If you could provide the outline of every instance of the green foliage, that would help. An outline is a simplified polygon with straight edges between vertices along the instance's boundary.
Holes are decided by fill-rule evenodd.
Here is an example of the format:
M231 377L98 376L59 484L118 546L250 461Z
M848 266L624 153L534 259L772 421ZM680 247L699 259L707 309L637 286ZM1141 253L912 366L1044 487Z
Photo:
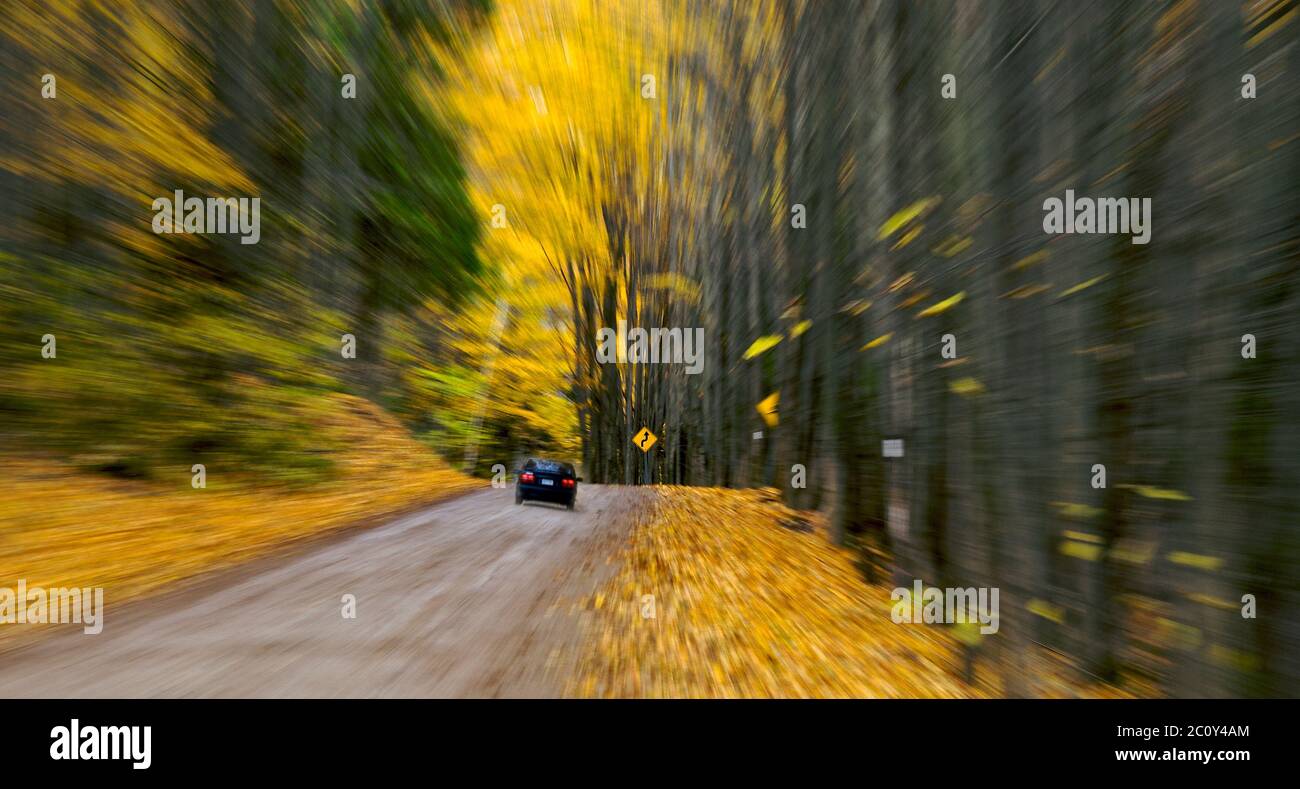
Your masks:
M464 188L465 172L444 122L415 94L397 53L384 51L379 72L378 99L373 103L361 156L363 172L374 185L363 208L370 254L384 263L378 285L380 304L400 309L408 307L430 294L450 303L480 292L479 281L484 272L475 250L482 230Z

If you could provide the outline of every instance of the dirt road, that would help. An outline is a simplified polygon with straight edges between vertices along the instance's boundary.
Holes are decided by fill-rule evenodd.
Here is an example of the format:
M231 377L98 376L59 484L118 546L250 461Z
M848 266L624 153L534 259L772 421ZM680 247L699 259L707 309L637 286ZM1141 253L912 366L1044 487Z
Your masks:
M114 609L109 588L103 633L85 636L76 626L0 657L0 697L541 697L561 694L563 669L575 653L580 626L571 604L608 571L605 560L622 539L641 491L584 484L576 512L543 503L513 504L513 489L490 489L447 502L369 530L351 533L295 555L262 560L179 593ZM356 619L343 618L343 595L356 595Z

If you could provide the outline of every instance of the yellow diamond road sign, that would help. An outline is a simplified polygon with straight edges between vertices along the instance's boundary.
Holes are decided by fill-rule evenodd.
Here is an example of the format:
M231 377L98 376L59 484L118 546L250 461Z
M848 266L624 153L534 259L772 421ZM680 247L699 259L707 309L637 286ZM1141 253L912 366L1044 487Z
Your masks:
M777 391L766 397L755 406L757 410L768 427L776 427L779 422L778 410L779 398L780 393Z
M656 443L657 438L648 428L644 427L636 433L632 440L634 444L644 452L648 452L652 446Z

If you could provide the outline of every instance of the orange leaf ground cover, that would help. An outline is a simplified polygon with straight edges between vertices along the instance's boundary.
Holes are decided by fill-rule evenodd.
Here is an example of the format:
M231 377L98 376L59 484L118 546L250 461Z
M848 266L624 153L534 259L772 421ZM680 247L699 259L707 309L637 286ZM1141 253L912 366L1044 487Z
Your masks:
M588 636L567 691L576 696L681 698L974 697L997 695L996 672L982 667L973 686L962 682L960 647L945 627L893 623L889 588L866 584L851 551L833 546L819 530L788 529L800 516L774 500L770 491L663 486L634 526L614 576L581 603ZM1031 656L1037 696L1123 695L1114 688L1076 688L1067 669L1045 654Z
M189 468L177 468L178 483L128 481L82 472L62 462L0 459L0 586L13 588L21 578L31 587L103 587L106 608L268 553L293 542L322 535L353 524L381 522L385 516L484 486L488 482L460 474L411 437L390 417L364 400L336 395L339 405L319 428L340 441L332 481L301 488L261 486L232 469L208 466L206 489L191 489ZM42 627L0 628L0 646Z

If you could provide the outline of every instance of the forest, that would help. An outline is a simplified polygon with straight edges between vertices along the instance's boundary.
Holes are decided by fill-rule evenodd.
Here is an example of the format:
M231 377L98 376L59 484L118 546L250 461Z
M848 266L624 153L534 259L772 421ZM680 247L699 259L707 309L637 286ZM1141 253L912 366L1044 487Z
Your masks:
M7 455L54 456L92 474L152 480L193 462L235 466L255 485L323 486L341 472L322 430L344 394L371 402L455 468L478 477L539 452L576 461L588 483L773 489L787 507L824 516L831 540L855 553L868 580L1001 588L1003 621L995 652L1007 695L1015 695L1031 643L1069 655L1093 681L1140 674L1168 695L1290 695L1300 684L1300 362L1294 334L1300 310L1300 49L1294 3L1281 1L1112 3L751 0L462 0L44 3L21 0L0 11L0 196L0 440ZM155 233L153 201L180 190L195 197L260 198L260 235ZM1078 199L1110 199L1107 231L1048 223L1051 199L1073 220ZM632 328L653 337L654 359L627 344ZM40 354L44 335L57 337L57 366ZM658 438L646 452L632 439L645 427Z
M576 394L585 469L602 482L776 487L791 506L828 513L832 534L893 576L958 587L1001 580L1006 629L999 643L1011 694L1030 640L1078 656L1088 676L1114 680L1120 663L1156 674L1172 693L1277 693L1297 671L1287 645L1296 643L1298 357L1289 337L1300 311L1297 289L1297 97L1281 85L1300 53L1284 4L1187 2L1140 5L870 3L859 7L797 2L695 6L688 30L658 30L670 43L630 58L625 85L640 71L658 75L658 98L636 104L612 140L584 139L571 123L555 135L547 168L533 177L548 184L594 182L595 249L570 232L549 241L548 260L571 288ZM589 338L619 318L631 325L705 327L705 372L689 377L676 365L600 365ZM1044 234L1044 198L1068 192L1143 201L1149 244L1126 235ZM647 457L626 440L644 425L660 437ZM778 424L767 427L757 406L776 395ZM1252 599L1275 613L1253 620L1242 613ZM901 458L882 458L883 440L900 440Z

